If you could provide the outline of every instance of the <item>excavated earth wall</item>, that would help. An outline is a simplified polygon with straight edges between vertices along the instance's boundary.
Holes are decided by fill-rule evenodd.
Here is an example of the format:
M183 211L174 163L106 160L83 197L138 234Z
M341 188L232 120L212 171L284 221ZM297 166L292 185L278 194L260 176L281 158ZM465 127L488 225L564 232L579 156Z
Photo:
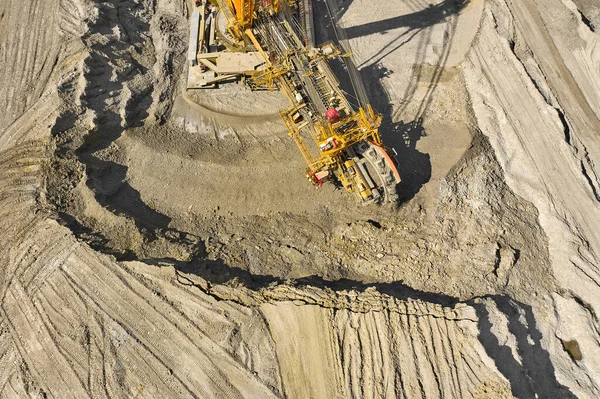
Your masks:
M0 397L242 397L337 398L341 397L592 398L600 396L599 294L599 158L600 7L592 1L440 0L428 1L340 0L337 18L346 31L374 107L383 114L382 139L398 151L403 183L397 188L402 201L395 207L360 207L331 187L313 192L301 176L302 160L274 111L286 105L279 93L251 93L234 83L213 92L184 93L188 6L183 0L88 1L84 0L6 1L0 3L0 257Z

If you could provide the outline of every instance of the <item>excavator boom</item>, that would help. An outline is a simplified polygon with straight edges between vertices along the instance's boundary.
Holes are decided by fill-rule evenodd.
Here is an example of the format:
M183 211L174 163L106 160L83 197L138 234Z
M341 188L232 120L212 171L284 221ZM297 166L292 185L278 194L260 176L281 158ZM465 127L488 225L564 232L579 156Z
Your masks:
M352 105L328 63L332 60L350 56L330 41L317 47L308 42L306 33L300 23L298 2L291 0L217 0L217 4L227 19L228 34L240 43L238 47L246 50L250 48L260 54L265 65L260 69L247 73L247 81L252 89L281 89L290 101L290 108L280 111L281 117L307 163L306 177L314 184L319 186L328 181L345 188L348 192L355 193L363 203L375 203L394 202L397 198L395 188L400 179L393 157L382 145L378 129L382 119L368 104ZM355 80L358 73L354 70Z
M254 9L254 1L242 0L226 0L226 2L237 21L243 30L250 28L252 25Z

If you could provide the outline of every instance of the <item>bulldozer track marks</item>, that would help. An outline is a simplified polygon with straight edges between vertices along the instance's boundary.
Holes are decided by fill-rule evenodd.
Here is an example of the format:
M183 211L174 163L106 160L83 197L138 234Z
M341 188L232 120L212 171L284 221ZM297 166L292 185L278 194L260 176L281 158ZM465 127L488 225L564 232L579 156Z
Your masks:
M74 371L60 351L25 290L18 281L13 280L8 290L3 304L5 309L3 313L9 325L13 339L23 357L36 377L38 383L44 382L46 390L60 397L75 398L90 397L82 385ZM46 367L46 364L54 364L54 373L45 374L40 371Z

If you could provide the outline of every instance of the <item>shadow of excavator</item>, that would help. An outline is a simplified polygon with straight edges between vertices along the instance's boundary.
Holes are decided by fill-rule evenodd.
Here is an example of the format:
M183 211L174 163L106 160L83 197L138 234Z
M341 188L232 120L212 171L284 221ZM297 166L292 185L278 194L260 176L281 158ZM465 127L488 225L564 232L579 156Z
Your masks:
M379 33L384 33L388 31L400 28L408 28L408 32L417 31L447 21L448 18L459 13L472 1L470 0L445 0L437 4L430 4L428 1L414 2L412 7L416 8L413 13L398 16L386 19L345 28L346 34L349 39ZM348 10L354 0L340 0L337 9L337 15L333 16L339 21Z
M434 6L423 1L422 8L413 3L414 12L383 20L344 28L339 22L350 7L352 0L328 0L314 3L316 15L329 15L327 23L315 26L315 36L317 43L332 40L347 51L351 50L350 39L376 34L395 35L369 59L356 66L352 57L331 65L339 79L340 85L357 107L363 107L368 103L383 117L380 132L383 143L388 147L393 148L397 154L398 168L402 181L396 188L398 195L398 205L412 199L431 178L431 164L429 155L421 152L417 148L417 141L426 134L423 123L445 68L455 37L458 15L470 2L470 0L446 0ZM385 58L398 51L413 40L417 40L417 49L410 79L400 102L395 108L391 104L393 100L382 81L394 73L385 66ZM433 27L439 24L445 24L443 44L436 64L429 66L424 64L432 38ZM416 105L416 112L405 122L407 105ZM424 95L417 101L417 89L425 83L426 87ZM428 67L427 79L425 72Z

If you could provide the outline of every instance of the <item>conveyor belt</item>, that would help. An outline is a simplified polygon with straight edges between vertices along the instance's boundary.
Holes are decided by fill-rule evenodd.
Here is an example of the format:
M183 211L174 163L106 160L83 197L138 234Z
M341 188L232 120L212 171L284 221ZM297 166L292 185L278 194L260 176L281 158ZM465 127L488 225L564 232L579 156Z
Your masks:
M307 41L307 47L311 48L315 46L314 31L314 23L312 5L312 0L302 0L302 27L306 35Z

